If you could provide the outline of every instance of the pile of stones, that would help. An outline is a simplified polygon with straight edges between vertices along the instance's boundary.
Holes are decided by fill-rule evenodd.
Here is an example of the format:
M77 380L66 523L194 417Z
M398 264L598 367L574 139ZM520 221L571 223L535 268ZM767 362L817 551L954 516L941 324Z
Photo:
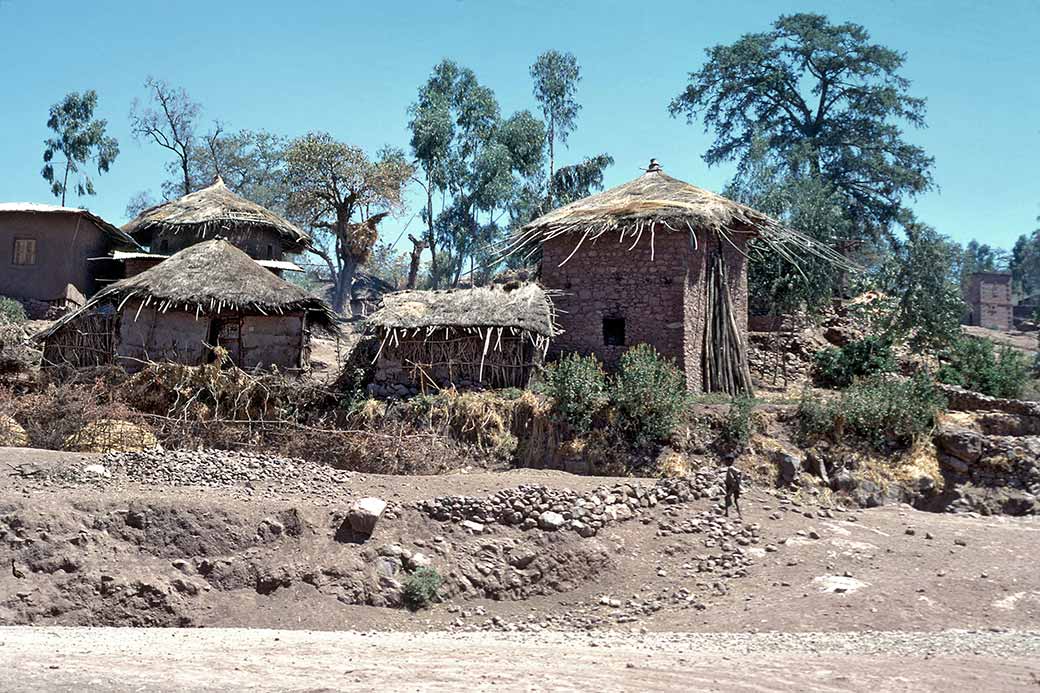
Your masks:
M256 482L270 482L282 484L332 484L342 482L349 473L315 463L310 463L298 458L288 458L258 453L212 449L196 450L153 450L105 454L93 464L65 469L61 474L63 480L85 482L104 482L111 478L120 478L138 483L172 486L202 486L211 487L234 486Z
M539 529L546 531L571 530L583 537L594 537L599 530L611 523L630 519L645 509L654 507L660 503L673 504L704 498L715 498L722 494L721 477L714 470L706 470L687 477L661 479L651 486L635 483L618 483L611 487L602 486L586 493L537 485L524 485L499 491L487 497L447 496L418 502L416 506L419 511L438 521L458 523L475 534L486 532L489 525L497 524L517 527L524 530Z

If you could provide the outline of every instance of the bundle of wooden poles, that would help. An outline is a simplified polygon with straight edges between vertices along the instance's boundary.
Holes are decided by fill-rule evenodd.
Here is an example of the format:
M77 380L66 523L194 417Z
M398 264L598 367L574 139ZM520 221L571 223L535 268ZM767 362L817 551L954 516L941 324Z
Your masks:
M706 392L721 392L736 396L754 394L748 361L746 346L737 325L730 295L726 267L720 251L713 259L707 284L705 333L703 347L704 380L703 387Z

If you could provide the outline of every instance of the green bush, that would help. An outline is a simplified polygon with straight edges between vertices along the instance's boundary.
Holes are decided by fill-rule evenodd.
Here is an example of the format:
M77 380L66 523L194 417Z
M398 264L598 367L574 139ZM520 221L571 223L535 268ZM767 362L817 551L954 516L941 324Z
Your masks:
M754 405L754 399L746 396L741 396L733 400L725 417L722 422L720 437L725 444L740 447L746 446L754 432L755 424L753 411Z
M938 381L960 386L969 390L996 397L1015 399L1020 397L1029 377L1030 368L1026 357L1020 352L1006 345L996 349L994 343L987 339L963 336L952 342L940 357L942 362L937 374Z
M6 323L19 324L27 321L27 315L21 303L9 297L0 297L0 323Z
M896 366L889 339L878 336L869 336L862 339L853 341L841 348L828 348L816 353L813 372L816 383L822 387L845 388L849 386L858 378L895 370Z
M436 600L438 591L443 581L442 577L434 568L423 567L415 570L408 578L403 587L403 596L405 605L411 610L416 611L426 607Z
M808 393L804 395L798 409L799 425L803 435L829 435L841 440L846 434L867 441L880 450L888 444L907 445L919 436L931 430L938 414L945 406L945 399L926 375L920 374L906 380L874 376L856 382L834 399L821 399Z
M577 354L568 354L546 368L542 391L552 399L554 414L558 420L567 424L576 432L580 434L590 431L595 417L608 403L607 381L601 365L594 356L583 357Z
M680 422L689 400L684 375L672 362L661 357L653 347L645 344L639 344L628 350L621 357L618 371L610 383L611 401L615 411L614 425L618 434L638 448L669 438Z

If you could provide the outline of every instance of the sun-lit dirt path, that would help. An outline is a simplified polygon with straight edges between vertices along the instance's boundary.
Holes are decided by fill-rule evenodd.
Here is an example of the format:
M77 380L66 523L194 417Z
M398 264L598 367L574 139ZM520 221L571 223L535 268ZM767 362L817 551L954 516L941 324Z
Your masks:
M0 687L5 691L325 691L329 690L476 691L653 691L1003 691L1040 689L1040 633L994 633L955 631L936 633L671 634L575 633L516 634L374 633L220 629L200 630L12 627L0 629Z

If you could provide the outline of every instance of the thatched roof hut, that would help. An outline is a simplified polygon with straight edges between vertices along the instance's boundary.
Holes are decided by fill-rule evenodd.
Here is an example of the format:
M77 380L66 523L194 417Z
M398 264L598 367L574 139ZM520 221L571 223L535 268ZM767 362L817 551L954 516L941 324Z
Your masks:
M532 372L542 361L551 339L559 333L554 306L548 292L536 284L515 284L466 289L429 291L408 290L385 295L381 307L366 319L367 328L379 338L380 346L377 358L376 385L424 389L429 387L500 386L525 386Z
M292 223L273 212L232 192L218 176L212 185L174 200L147 209L122 227L123 231L144 244L151 244L156 234L180 234L197 239L213 238L218 235L228 237L244 233L271 234L281 239L285 252L303 252L311 245L311 238Z
M94 351L104 351L97 343L111 344L117 356L150 360L164 359L192 363L206 356L206 346L227 346L235 359L238 348L242 366L299 364L309 326L332 332L337 319L327 303L264 269L242 251L224 240L212 240L192 245L142 273L117 282L96 294L82 309L56 322L36 337L46 343L45 361L83 365L74 348L88 334L78 328L87 323L95 323L88 333L96 335ZM285 349L285 343L277 347L276 342L288 343L288 355L271 356L271 349ZM100 315L110 322L107 334L97 323Z
M710 231L728 237L733 233L759 238L765 246L797 264L799 257L809 254L820 256L840 264L848 263L839 253L761 212L712 192L667 175L654 159L646 173L631 181L556 209L526 224L513 238L506 254L565 235L577 237L574 249L575 254L584 242L596 240L605 234L618 232L618 243L636 245L646 236L653 258L656 233L673 232L688 234L695 245L698 241L698 232Z
M565 335L553 343L553 352L596 353L609 367L616 364L624 350L637 343L650 344L685 370L689 389L732 393L751 392L752 386L746 351L747 311L747 258L755 252L773 252L797 265L809 254L842 265L849 264L836 251L750 207L669 176L653 159L646 173L629 182L556 209L523 226L512 239L504 254L542 251L541 283L561 293L557 302Z

